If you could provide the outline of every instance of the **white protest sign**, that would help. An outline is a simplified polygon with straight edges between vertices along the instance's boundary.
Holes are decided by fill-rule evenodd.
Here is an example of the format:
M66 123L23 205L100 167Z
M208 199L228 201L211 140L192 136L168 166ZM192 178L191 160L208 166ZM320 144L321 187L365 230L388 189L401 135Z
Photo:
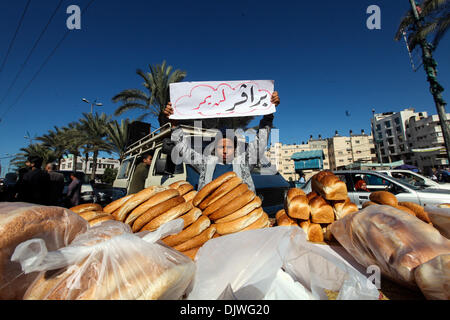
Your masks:
M274 80L247 80L245 81L218 81L196 82L182 82L170 84L170 99L174 113L170 118L173 119L189 119L212 118L253 116L270 114L275 112L275 107L271 102L271 97L274 90Z

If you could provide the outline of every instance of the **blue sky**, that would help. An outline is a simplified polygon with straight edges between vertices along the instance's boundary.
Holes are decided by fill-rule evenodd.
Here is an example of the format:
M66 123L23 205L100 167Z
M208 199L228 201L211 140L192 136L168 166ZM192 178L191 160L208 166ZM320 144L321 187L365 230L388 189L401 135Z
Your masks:
M404 43L393 40L399 21L409 7L409 0L397 0L307 1L280 0L276 1L155 1L139 0L117 1L96 0L82 16L80 30L72 30L49 62L21 98L4 117L0 123L0 158L6 153L13 154L28 143L24 136L27 131L33 136L42 134L54 126L62 126L81 117L81 112L89 112L90 108L80 98L97 99L105 105L97 110L112 114L117 106L111 102L112 96L126 88L141 88L141 82L135 71L166 60L170 65L187 71L186 81L273 79L282 101L275 115L274 125L280 129L280 140L284 143L300 143L308 139L309 135L329 137L337 130L341 133L370 131L370 120L372 107L378 112L397 111L409 107L435 114L435 109L423 69L413 73ZM0 100L7 93L7 89L58 2L32 0L4 69L0 74ZM66 0L62 5L17 82L0 107L0 115L13 103L44 60L66 31L67 7L74 3L83 8L89 0ZM4 58L27 0L5 0L0 3L0 62ZM435 54L438 64L438 79L445 88L444 99L450 102L450 38L446 36ZM367 7L375 4L381 8L381 30L366 29ZM130 112L115 118L136 117L140 112ZM1 163L4 168L9 164L4 158ZM153 118L152 125L158 124Z

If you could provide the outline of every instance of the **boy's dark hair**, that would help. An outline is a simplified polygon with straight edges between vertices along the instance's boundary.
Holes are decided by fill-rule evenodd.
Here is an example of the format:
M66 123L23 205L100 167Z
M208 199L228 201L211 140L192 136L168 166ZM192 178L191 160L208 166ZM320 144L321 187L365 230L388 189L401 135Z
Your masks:
M139 159L139 162L141 162L145 159L150 156L153 157L154 155L154 150L149 150L151 151L148 151L142 154Z

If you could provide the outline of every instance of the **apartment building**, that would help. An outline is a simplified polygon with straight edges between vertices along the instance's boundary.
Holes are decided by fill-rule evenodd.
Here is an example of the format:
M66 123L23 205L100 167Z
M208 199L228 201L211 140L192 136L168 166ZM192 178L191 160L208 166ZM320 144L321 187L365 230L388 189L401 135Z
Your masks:
M372 135L365 134L364 130L361 130L361 134L354 134L351 129L348 136L340 136L336 130L335 136L328 139L328 144L330 167L331 170L345 169L345 166L352 164L352 163L377 162L376 151Z
M406 133L406 121L412 117L427 117L426 113L422 112L415 112L415 109L411 108L396 112L389 112L374 114L371 123L375 142L376 152L379 162L387 163L402 160L406 163L410 163L412 159L412 153L409 151Z
M310 151L310 145L305 143L301 144L283 144L278 142L269 148L267 153L267 157L272 164L276 166L277 170L286 180L290 180L295 181L299 179L298 173L296 175L294 160L291 159L292 155L295 153L303 151Z
M96 174L101 175L103 174L106 168L117 169L120 167L120 161L117 159L107 158L103 158L99 157L97 159ZM82 171L86 174L91 174L93 167L93 158L89 156L87 166L85 157L77 157L76 170L78 171ZM73 156L69 154L69 157L62 159L60 166L60 170L73 170L74 160Z
M446 153L444 140L442 130L440 124L438 115L434 115L428 116L426 112L423 112L422 115L413 116L406 120L405 124L407 141L407 147L411 155L410 159L407 163L418 167L424 174L429 174L433 167L437 168L449 165L449 160ZM450 119L450 114L447 114L447 119ZM447 120L447 125L450 125L450 120Z
M297 144L287 144L277 143L270 147L267 156L271 163L276 165L278 172L287 180L295 181L299 179L299 175L295 171L295 163L291 158L294 153L305 151L322 150L324 155L323 164L323 169L332 169L330 170L342 169L348 164L356 162L367 161L367 162L376 161L375 149L372 136L366 135L363 130L359 136L352 133L350 137L340 136L337 134L331 138L322 138L320 135L316 140L311 136L307 143ZM306 180L318 171L317 170L304 170Z

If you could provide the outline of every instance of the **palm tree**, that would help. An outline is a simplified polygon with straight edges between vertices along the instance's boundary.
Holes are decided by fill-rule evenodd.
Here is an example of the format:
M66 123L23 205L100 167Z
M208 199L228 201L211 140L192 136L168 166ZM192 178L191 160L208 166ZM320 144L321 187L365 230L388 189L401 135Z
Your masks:
M61 164L61 160L66 152L66 147L63 135L61 129L54 125L54 130L48 130L48 133L36 138L37 140L41 141L44 146L52 150L54 153L58 162L58 168Z
M117 154L121 163L124 158L124 154L126 150L128 139L128 126L131 120L127 119L122 119L120 123L117 120L111 121L106 129L107 135L107 140L111 147L111 150Z
M86 137L85 143L86 147L85 152L91 151L93 154L93 167L91 175L91 179L94 179L96 170L97 162L98 155L100 151L104 151L110 153L112 148L110 144L106 140L107 133L107 129L112 118L104 113L99 114L97 113L94 114L90 113L83 113L83 117L79 121L80 128L84 133Z
M434 59L432 53L436 48L442 38L449 28L450 22L450 0L424 0L419 6L414 0L410 0L411 9L403 18L396 33L395 40L399 40L403 34L407 34L408 39L409 49L413 50L418 44L421 48L423 65L438 114L446 148L447 157L450 161L450 129L447 123L447 119L445 107L446 103L441 95L444 89L437 79L437 63ZM433 42L431 45L426 38L433 35Z
M47 164L46 163L55 161L58 158L54 151L39 143L34 143L36 144L31 144L26 147L20 148L21 152L17 153L13 159L11 160L11 164L19 168L25 167L25 163L29 157L39 157L43 159L43 165Z
M146 90L145 91L138 89L127 89L122 91L113 97L112 100L115 103L123 103L115 111L114 115L117 116L122 114L127 111L135 109L140 109L145 112L137 119L141 120L150 115L154 117L158 118L159 124L162 125L163 115L163 110L170 100L169 91L169 84L182 81L186 76L186 72L178 69L174 70L172 66L167 66L165 59L162 63L155 66L149 65L150 72L145 72L139 68L136 72L144 81L143 84Z
M71 122L67 126L62 128L61 131L62 138L64 142L65 148L67 152L73 155L73 172L76 172L76 167L78 156L80 156L80 149L85 145L86 141L86 134L81 129L79 123Z
M415 28L415 18L411 9L404 15L396 33L395 38L396 41L400 40L403 36L403 32L409 32L408 39L410 50L412 50L419 44L422 39L426 39L428 36L432 36L432 44L435 49L448 30L450 23L450 1L446 0L424 0L418 9L420 17L423 21L423 23L420 28Z

